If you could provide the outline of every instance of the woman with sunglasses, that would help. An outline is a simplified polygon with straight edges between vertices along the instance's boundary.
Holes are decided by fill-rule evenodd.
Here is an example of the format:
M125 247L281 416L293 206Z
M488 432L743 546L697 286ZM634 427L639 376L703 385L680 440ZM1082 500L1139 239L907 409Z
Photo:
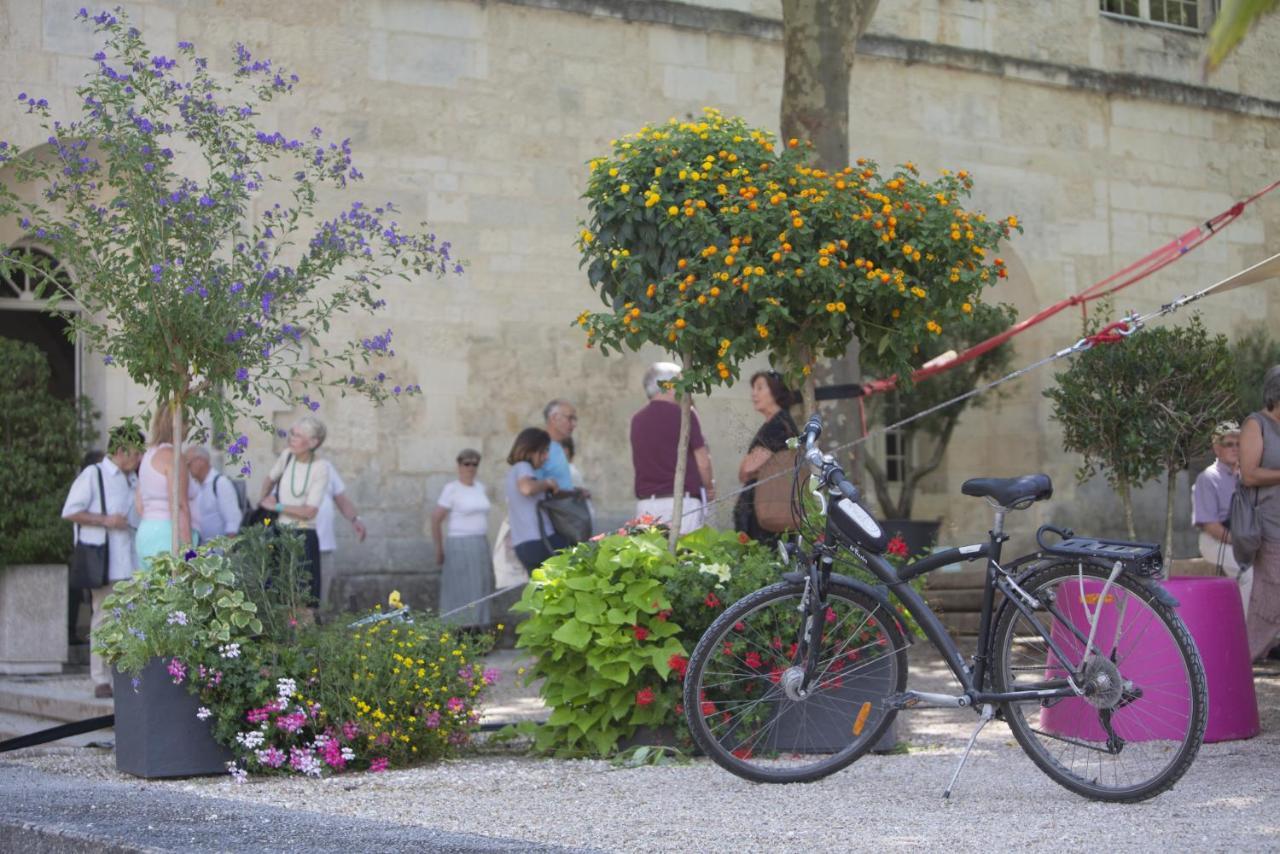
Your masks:
M432 532L436 550L436 562L441 570L439 613L443 614L487 596L494 591L491 553L487 538L490 503L484 485L476 479L481 458L479 452L469 448L461 451L456 458L458 477L444 486L432 516ZM490 602L486 600L444 618L449 622L470 628L487 629L490 624ZM447 520L447 534L441 532Z

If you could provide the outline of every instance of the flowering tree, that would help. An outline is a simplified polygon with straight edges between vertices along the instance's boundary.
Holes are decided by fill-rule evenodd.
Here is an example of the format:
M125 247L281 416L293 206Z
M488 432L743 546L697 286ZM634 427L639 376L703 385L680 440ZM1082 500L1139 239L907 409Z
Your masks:
M356 201L331 220L317 217L323 185L340 188L360 178L347 141L327 141L318 127L301 139L258 129L264 105L291 92L298 78L236 44L230 80L213 75L190 42L180 42L173 57L152 52L122 12L89 16L83 8L77 17L105 36L105 50L94 55L98 67L78 89L80 116L67 122L52 119L46 100L23 93L18 98L48 134L48 146L27 153L0 141L0 165L10 165L17 184L32 184L39 192L24 197L0 184L0 216L14 216L31 241L44 245L74 276L71 285L14 250L0 256L0 274L17 265L40 280L39 291L106 362L121 365L135 381L156 391L156 406L171 406L177 443L194 413L207 413L215 438L226 441L234 458L247 449L247 436L232 437L236 417L245 413L268 426L256 409L267 394L319 408L303 391L304 383L319 380L378 400L419 389L358 372L373 357L391 353L391 331L332 349L321 339L335 314L381 309L378 288L391 278L460 270L447 243L402 229L391 206L368 207Z
M612 143L611 156L592 160L586 196L592 218L578 240L590 283L608 307L604 312L583 312L577 320L601 352L655 343L681 359L682 423L672 539L678 534L690 394L735 381L744 360L767 349L793 382L804 382L806 408L815 407L811 367L818 356L841 356L855 338L874 350L879 363L906 375L924 342L942 333L943 326L971 312L982 288L1004 273L1002 264L988 264L986 257L1018 220L992 221L959 205L973 184L963 170L926 183L909 162L886 179L869 160L832 173L809 165L808 145L794 138L778 149L769 134L707 108L705 119L646 128Z

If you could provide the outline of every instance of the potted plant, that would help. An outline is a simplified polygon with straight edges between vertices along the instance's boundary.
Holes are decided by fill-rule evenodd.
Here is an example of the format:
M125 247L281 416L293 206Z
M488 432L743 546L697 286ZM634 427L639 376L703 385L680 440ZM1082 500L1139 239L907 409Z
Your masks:
M61 508L67 491L77 474L87 438L87 419L82 419L73 401L56 398L50 391L50 370L46 356L34 345L0 337L0 431L0 553L0 673L60 673L67 656L67 561L72 542L72 525L61 518Z
M902 426L885 439L897 444L891 471L889 462L864 445L859 453L866 470L887 531L902 538L911 554L927 553L936 543L940 521L913 519L915 495L921 481L940 466L953 435L967 407L990 404L993 396L981 396L960 401ZM885 427L962 395L1010 370L1013 352L1012 344L1004 343L974 359L927 378L914 385L867 398L868 423ZM964 319L921 344L920 357L925 363L951 352L961 352L1006 330L1016 319L1016 311L1009 305L972 304ZM863 372L883 375L891 368L883 363L873 349L862 350Z
M734 600L776 579L779 570L773 553L741 535L702 528L681 538L674 556L666 546L667 531L642 518L613 533L557 554L534 571L521 599L512 610L530 615L517 626L517 646L538 658L526 676L529 681L541 679L540 695L553 712L545 725L523 727L533 738L535 750L561 756L608 755L640 736L667 742L690 743L681 707L682 683L690 652L710 623Z
M1188 458L1209 445L1213 426L1237 408L1230 351L1225 335L1210 336L1197 314L1183 326L1145 328L1114 344L1096 346L1077 356L1067 370L1054 376L1058 385L1044 392L1053 404L1053 418L1062 424L1064 448L1085 457L1077 477L1082 481L1101 472L1120 497L1127 536L1136 540L1132 490L1163 474L1167 487L1163 544L1166 562L1172 559L1174 494L1177 473L1187 466ZM1086 328L1087 335L1097 331L1101 322L1095 318Z
M1280 363L1280 341L1272 336L1267 325L1263 323L1253 323L1245 326L1230 345L1230 359L1235 377L1234 388L1238 405L1235 410L1240 423L1250 414L1263 408L1262 391L1265 372L1270 368Z
M378 610L360 620L317 626L309 620L307 587L299 572L303 549L296 533L258 525L233 540L216 540L179 558L164 554L107 598L108 616L98 636L98 648L116 670L117 715L117 768L147 778L230 772L239 780L249 773L291 773L313 776L353 769L382 770L450 755L467 742L478 723L478 706L497 675L479 663L492 639L454 633L451 628L402 606L396 593L391 611Z

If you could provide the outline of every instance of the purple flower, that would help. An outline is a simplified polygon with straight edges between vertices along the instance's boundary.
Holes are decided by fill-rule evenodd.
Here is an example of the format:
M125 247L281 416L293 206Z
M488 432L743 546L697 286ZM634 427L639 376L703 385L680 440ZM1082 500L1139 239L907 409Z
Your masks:
M179 41L177 45L179 50L192 50L194 47L193 43L189 41Z
M270 313L272 301L274 300L274 293L267 291L269 292L264 292L261 298L261 306L263 314L266 315Z
M251 465L247 460L244 465L241 467L240 472L243 476L247 477L251 475L252 471Z
M192 560L198 556L198 553L194 550L187 550L184 554L184 560L188 561Z
M103 357L103 365L112 365L116 363L112 355L107 355Z
M202 194L198 201L199 206L208 208L209 207L213 207L215 203L212 197L207 194Z
M187 668L181 661L176 658L172 658L168 665L167 670L173 679L174 684L182 684L187 675Z
M248 380L249 374L247 368L242 367L237 370L236 375L236 380L243 382Z

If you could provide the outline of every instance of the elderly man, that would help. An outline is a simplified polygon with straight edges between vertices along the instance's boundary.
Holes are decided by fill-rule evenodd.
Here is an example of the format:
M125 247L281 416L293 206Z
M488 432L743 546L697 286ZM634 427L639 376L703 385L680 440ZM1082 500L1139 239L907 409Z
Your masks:
M192 446L185 451L188 470L200 488L193 509L193 525L199 533L201 543L221 536L233 536L239 532L243 511L235 485L212 465L210 451L202 446Z
M134 531L130 521L130 512L134 502L135 477L145 444L141 431L130 424L111 429L109 436L108 455L99 463L85 467L72 485L61 512L61 517L75 523L77 541L91 545L107 544L107 585L92 590L91 638L99 629L103 612L102 603L113 590L116 582L129 578L135 571ZM94 696L100 698L112 697L111 672L103 658L90 653L90 674L95 685Z
M632 417L630 432L635 480L636 516L651 515L666 523L671 522L674 502L673 492L679 439L680 412L674 391L669 388L669 382L680 375L680 366L669 362L659 362L651 365L644 375L643 384L649 402ZM692 412L687 446L689 452L685 475L681 531L690 531L701 527L704 521L704 500L714 500L715 486L710 455L704 440L696 411Z
M1193 508L1192 522L1200 529L1199 546L1202 557L1219 567L1239 584L1244 607L1247 613L1252 584L1252 567L1242 569L1234 559L1228 525L1232 497L1239 482L1239 458L1240 428L1235 421L1226 421L1219 424L1214 430L1212 447L1216 460L1198 475L1192 488Z
M561 490L570 491L574 488L570 464L564 445L571 437L578 420L575 407L568 400L556 399L548 403L544 409L546 429L552 439L546 463L534 473L537 478L553 478Z

